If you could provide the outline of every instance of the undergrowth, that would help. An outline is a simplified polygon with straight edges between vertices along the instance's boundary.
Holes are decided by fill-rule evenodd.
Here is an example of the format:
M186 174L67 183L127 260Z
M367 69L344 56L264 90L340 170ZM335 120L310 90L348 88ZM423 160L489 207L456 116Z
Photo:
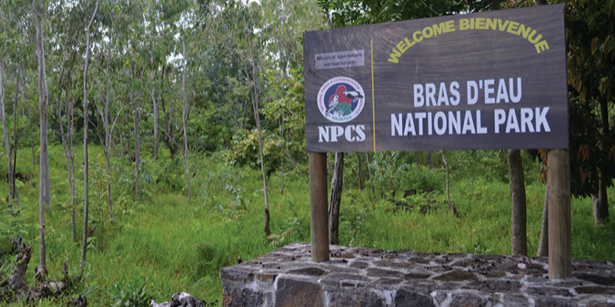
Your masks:
M192 178L192 200L188 202L182 157L170 158L164 149L156 162L149 154L144 155L141 169L139 202L134 201L134 164L123 156L112 160L112 170L107 174L101 147L92 146L90 172L90 233L87 260L81 281L70 289L73 295L85 295L92 306L148 306L151 298L158 302L168 301L173 293L185 291L208 302L221 301L222 291L219 272L222 267L236 264L237 257L250 260L291 242L310 240L309 190L304 167L286 169L282 188L282 172L272 172L268 180L272 236L265 238L263 228L264 204L261 172L247 167L230 166L225 159L225 153L199 154L196 166L194 156L189 156ZM436 151L433 156L435 166L431 168L415 165L416 159L424 158L411 153L372 153L370 160L375 193L372 193L363 153L361 178L357 172L357 155L347 154L340 219L340 245L361 246L390 250L404 249L448 253L509 254L511 250L511 205L505 152L501 151L446 152L450 167L450 197L459 213L457 218L446 204L445 171ZM67 261L71 275L78 275L83 217L83 169L77 168L77 242L71 242L70 197L62 148L54 145L50 149L50 171L52 191L52 207L46 210L46 228L47 264L51 279L60 279L63 260ZM0 281L9 276L15 256L11 255L9 239L18 235L33 246L31 268L38 264L38 167L26 156L19 156L17 170L28 179L18 182L21 213L14 217L9 214L9 204L2 200L0 206ZM603 228L594 228L590 199L572 199L572 256L576 259L615 261L615 222L611 221ZM545 185L538 180L540 164L525 152L523 158L526 182L528 254L536 255L540 231ZM41 301L37 306L64 306L68 297L57 297ZM113 185L113 223L107 200L107 182ZM610 212L615 212L615 188L609 190ZM76 152L75 166L82 165L82 153ZM8 195L8 187L0 184L0 195ZM33 282L33 269L28 269L28 281ZM6 160L0 162L2 172L6 171ZM333 167L333 155L329 155L329 169ZM359 180L364 188L359 191Z

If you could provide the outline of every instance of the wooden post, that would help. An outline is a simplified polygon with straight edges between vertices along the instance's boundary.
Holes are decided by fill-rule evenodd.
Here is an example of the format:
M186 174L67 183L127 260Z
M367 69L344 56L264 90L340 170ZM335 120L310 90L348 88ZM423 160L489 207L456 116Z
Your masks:
M549 279L563 279L571 276L571 220L570 191L570 171L569 150L565 149L548 150L548 171L547 175L548 195L548 223L549 265Z
M329 238L327 200L327 180L326 153L309 153L310 185L311 228L311 258L313 262L321 262L329 260Z

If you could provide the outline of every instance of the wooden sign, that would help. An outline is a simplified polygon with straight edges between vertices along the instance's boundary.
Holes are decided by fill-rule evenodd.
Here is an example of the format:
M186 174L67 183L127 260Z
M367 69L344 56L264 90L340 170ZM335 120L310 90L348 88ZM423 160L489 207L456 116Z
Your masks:
M307 151L312 152L401 151L438 150L568 148L567 88L564 21L564 5L553 5L431 18L304 33L304 54Z

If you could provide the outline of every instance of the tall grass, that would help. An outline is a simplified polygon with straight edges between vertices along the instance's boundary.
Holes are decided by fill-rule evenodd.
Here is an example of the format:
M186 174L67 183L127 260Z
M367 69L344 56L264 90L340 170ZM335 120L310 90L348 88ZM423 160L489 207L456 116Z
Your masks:
M75 294L85 294L92 306L111 306L119 302L155 300L159 302L169 300L171 293L186 291L209 302L222 299L219 268L235 264L238 256L245 260L252 259L293 241L309 241L309 187L300 171L286 169L283 190L280 171L271 174L269 182L273 236L264 238L262 177L260 171L229 166L221 153L199 155L197 172L193 180L193 199L187 202L182 158L170 159L166 150L156 162L149 156L144 157L140 175L140 202L134 202L134 164L125 158L113 159L112 171L106 174L102 149L94 145L91 149L91 231L87 260L82 281L70 290ZM505 155L502 151L447 152L451 170L450 194L459 214L457 218L445 204L445 173L438 161L433 168L415 165L413 153L374 154L371 162L376 193L367 188L359 191L355 157L347 154L345 184L341 207L340 244L385 249L408 249L428 252L510 254L511 206ZM46 237L48 270L52 279L61 279L62 263L66 259L72 273L76 275L80 257L80 242L71 242L70 199L62 147L52 145L50 152L52 207L47 213ZM14 258L7 255L9 238L20 235L33 246L32 267L38 263L38 165L33 165L26 155L18 158L18 171L30 179L19 184L22 213L16 217L9 216L6 203L0 202L0 278L9 276ZM605 228L594 228L590 199L572 199L572 258L615 261L615 222L608 222ZM523 156L526 177L528 252L535 256L541 225L544 185L537 180L539 165L527 153ZM82 169L77 167L77 234L82 234L83 190ZM111 181L114 193L114 223L110 222L106 193L106 183ZM60 297L40 301L39 306L62 306L68 298ZM609 189L611 212L615 212L615 189ZM416 194L402 199L405 190L416 189ZM0 195L8 195L8 187L0 184ZM77 151L75 164L80 167L82 154ZM6 161L1 161L0 170L6 170ZM33 281L33 269L27 275L29 281ZM369 181L364 173L360 180Z

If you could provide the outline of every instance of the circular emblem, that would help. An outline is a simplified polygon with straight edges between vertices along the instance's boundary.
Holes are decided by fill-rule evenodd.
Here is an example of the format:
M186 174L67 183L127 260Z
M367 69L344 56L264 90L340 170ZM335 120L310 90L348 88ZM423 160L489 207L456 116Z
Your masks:
M360 84L352 78L340 76L331 79L324 83L318 92L317 101L319 110L323 116L332 122L339 123L343 123L351 121L359 115L363 109L365 104L365 94Z

